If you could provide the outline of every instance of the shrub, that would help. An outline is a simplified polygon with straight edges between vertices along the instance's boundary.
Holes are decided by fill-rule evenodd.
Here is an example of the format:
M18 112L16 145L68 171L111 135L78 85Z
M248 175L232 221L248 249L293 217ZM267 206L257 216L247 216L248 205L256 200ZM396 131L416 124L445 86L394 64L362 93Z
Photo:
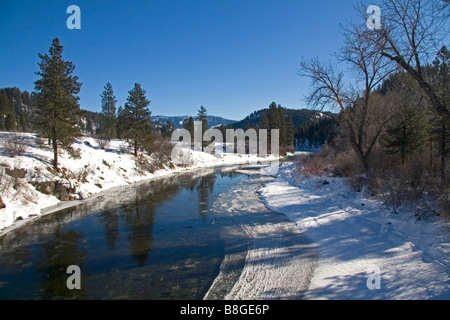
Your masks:
M171 141L158 137L150 144L146 146L146 150L154 159L166 163L164 162L169 162L171 159L171 155L173 147L173 145Z
M333 164L333 174L337 176L344 177L349 177L358 176L362 174L362 169L359 160L356 155L353 151L347 151L338 154L334 159Z
M445 185L447 186L436 188L435 194L439 204L443 212L444 217L448 222L450 219L450 184Z
M393 208L395 213L398 206L411 205L417 207L422 199L424 194L428 191L430 177L422 164L417 161L411 161L402 165L398 165L393 167L380 177L378 182L380 195L383 199L384 204Z
M110 141L109 140L105 135L95 135L93 136L97 143L99 147L103 150L107 148L109 144Z
M41 137L36 137L35 140L34 140L38 148L42 149L49 148L49 144L47 143L47 139L45 139Z
M330 163L329 157L318 153L320 154L311 154L302 156L298 158L296 166L294 170L297 177L301 175L306 176L320 176L327 173L329 171Z
M25 137L21 135L17 134L12 134L7 138L2 141L2 145L5 149L8 155L12 158L16 157L17 156L21 156L25 153L26 149Z
M328 165L325 159L326 158L318 157L310 157L306 162L303 169L302 173L306 176L320 176L324 174L327 170Z
M360 192L368 185L368 181L366 175L355 175L349 177L345 180L347 184L348 185L349 185L352 191L356 192Z
M120 150L120 154L127 154L131 153L130 149L131 147L129 143L130 142L122 141L121 142L119 148Z

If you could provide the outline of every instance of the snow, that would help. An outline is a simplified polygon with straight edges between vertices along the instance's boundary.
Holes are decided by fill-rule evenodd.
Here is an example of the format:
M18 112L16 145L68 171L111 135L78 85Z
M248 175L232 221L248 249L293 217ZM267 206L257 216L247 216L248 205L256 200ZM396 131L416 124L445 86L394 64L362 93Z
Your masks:
M351 191L343 178L325 177L299 177L295 172L295 164L286 162L278 172L276 180L268 183L259 191L266 206L272 210L286 214L297 226L300 231L311 239L318 247L319 260L304 298L311 299L450 299L450 293L450 230L449 225L436 216L418 220L412 211L405 209L396 214L384 207L381 202L363 192L359 193Z
M229 189L213 206L220 218L229 222L221 235L230 250L223 262L220 273L208 295L213 298L218 296L229 299L373 299L450 299L450 225L434 215L418 219L413 211L404 208L397 214L384 207L380 201L363 192L352 192L343 178L327 177L304 177L296 174L294 162L284 163L272 179L264 175ZM28 148L23 155L10 158L0 143L0 194L6 207L0 210L0 230L3 234L36 216L79 202L107 190L183 171L216 166L257 162L274 159L251 156L227 154L219 158L200 152L184 149L184 157L191 160L189 166L166 166L152 172L143 169L126 149L126 142L113 139L104 151L99 147L96 140L86 136L73 144L81 153L81 159L72 159L65 152L60 155L60 167L65 169L66 177L51 172L52 149L37 147L35 134L22 133ZM63 203L55 197L38 192L31 182L42 182L57 180L77 187L76 200ZM16 179L5 173L7 169L27 169L25 177ZM12 133L0 133L0 141L7 139ZM156 160L146 156L142 159L151 164ZM245 239L244 247L236 243L237 239ZM257 174L256 170L247 174Z
M263 184L273 180L273 177L261 175L254 170L238 170L243 173L254 176L250 179L242 180L224 193L214 202L211 210L215 212L216 222L221 225L220 234L224 244L226 254L221 266L219 273L204 299L254 300L269 299L299 299L308 287L309 279L316 261L315 247L296 227L286 216L267 209L260 200L257 192Z
M4 233L15 227L20 226L30 218L54 211L60 208L69 206L106 190L139 182L183 171L216 166L248 163L253 162L274 160L274 157L261 158L251 155L225 154L219 158L207 153L186 149L182 149L184 159L189 159L189 165L166 166L158 167L149 171L148 167L156 163L155 159L142 155L141 159L144 164L139 164L129 150L128 144L124 141L114 139L109 142L105 149L101 149L96 139L87 136L75 141L73 147L81 152L81 159L73 159L66 152L62 152L59 157L59 166L66 173L57 175L51 170L53 155L53 149L40 146L36 143L36 134L0 132L0 142L6 141L13 135L23 136L26 147L25 153L21 156L10 157L1 142L0 146L0 194L6 207L0 210L0 231ZM76 194L71 195L76 199L73 201L61 201L54 196L44 194L36 190L32 183L41 183L48 181L56 181L76 187ZM5 173L5 168L14 169L27 169L26 176L22 179L15 179Z

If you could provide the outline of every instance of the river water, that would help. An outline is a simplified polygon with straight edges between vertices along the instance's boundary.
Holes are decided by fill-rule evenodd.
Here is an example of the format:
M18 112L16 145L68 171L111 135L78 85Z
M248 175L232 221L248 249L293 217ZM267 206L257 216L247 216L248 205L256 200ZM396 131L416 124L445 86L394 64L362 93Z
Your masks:
M219 198L222 208L228 199L221 200L232 187L253 180L255 176L230 168L201 169L190 173L176 174L145 183L115 189L75 206L40 217L19 228L12 230L0 238L0 299L203 299L207 293L208 298L224 298L244 267L247 249L250 245L244 232L238 238L228 230L238 230L239 221L227 219L213 205ZM67 279L72 275L66 271L71 264L80 268L81 289L70 290L67 286ZM286 220L285 216L270 214L271 224L275 221ZM295 243L300 238L295 233ZM224 260L226 251L229 258ZM214 291L210 290L214 281Z
M0 299L201 299L218 273L225 252L210 207L219 194L226 191L230 186L248 176L225 169L215 169L173 175L146 183L117 189L76 206L47 215L9 233L0 239ZM66 283L69 276L66 269L70 265L79 265L81 273L81 290L68 290Z

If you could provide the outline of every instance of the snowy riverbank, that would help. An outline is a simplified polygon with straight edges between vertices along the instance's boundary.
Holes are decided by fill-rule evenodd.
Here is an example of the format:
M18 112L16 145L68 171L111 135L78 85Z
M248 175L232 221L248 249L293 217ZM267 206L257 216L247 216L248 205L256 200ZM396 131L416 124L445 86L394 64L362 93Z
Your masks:
M267 207L272 210L286 214L297 226L301 232L307 236L317 245L319 260L304 298L309 299L450 299L450 226L436 217L429 217L418 220L411 210L403 209L398 215L384 208L381 202L367 196L363 193L353 193L342 178L322 177L296 179L293 163L285 163L278 172L277 179L268 183L259 191Z
M0 209L0 234L7 232L9 228L19 225L30 218L38 216L45 212L49 212L48 208L57 207L64 207L72 203L60 200L52 194L46 194L37 190L37 185L43 186L47 183L55 182L60 185L71 186L76 190L74 194L69 195L71 200L82 200L109 189L116 187L123 186L179 172L202 168L225 165L252 163L259 161L267 161L271 158L259 158L254 156L231 154L226 154L219 158L207 153L183 149L191 163L187 166L171 166L158 163L158 159L142 155L139 162L130 152L126 142L119 140L111 140L104 149L100 148L98 141L93 138L85 137L75 141L74 148L81 152L81 159L72 159L65 151L60 154L59 160L62 173L57 173L52 170L53 149L40 144L35 134L27 133L16 133L0 132L0 141L5 141L15 135L22 137L25 148L23 155L10 157L4 146L0 143L0 195L6 208Z
M317 260L316 247L307 237L300 232L296 226L286 215L267 209L259 197L257 191L265 184L275 179L271 176L261 175L254 170L243 170L238 171L253 176L249 179L245 179L234 185L218 197L211 209L215 214L216 223L221 225L220 233L225 249L225 257L221 265L220 271L204 299L248 300L285 299L293 300L300 299L308 288L309 282Z

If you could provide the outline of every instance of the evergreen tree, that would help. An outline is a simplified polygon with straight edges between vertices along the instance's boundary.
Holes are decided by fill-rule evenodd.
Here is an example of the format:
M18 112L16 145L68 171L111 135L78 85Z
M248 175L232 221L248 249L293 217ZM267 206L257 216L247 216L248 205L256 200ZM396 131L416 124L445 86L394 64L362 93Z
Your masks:
M263 129L268 129L270 128L269 123L269 121L265 112L263 112L261 113L260 122L260 128Z
M438 52L431 68L430 83L439 99L444 107L448 107L450 104L450 52L445 45ZM448 136L450 121L448 117L441 117L440 126L439 145L441 168L440 173L442 182L447 180L446 166L448 154Z
M161 135L165 138L170 138L175 129L175 127L173 123L167 120L164 124L161 129Z
M121 106L120 105L117 112L117 115L116 132L119 139L123 139L125 136L126 125L125 124L126 119L124 111L124 108Z
M381 143L385 150L389 154L400 154L401 163L404 164L406 159L413 154L413 152L422 148L425 142L425 131L427 123L425 121L422 115L418 112L411 111L413 112L405 112L397 116L395 120L387 129L381 140Z
M193 117L189 117L183 121L183 128L187 130L190 133L191 137L191 143L193 142L194 136L194 121Z
M144 147L153 141L152 128L150 124L151 113L148 109L150 102L145 96L146 92L139 83L135 83L134 88L129 93L123 112L124 114L125 136L133 140L134 146L134 155L137 157L139 147Z
M294 144L294 138L295 132L294 127L293 120L291 115L289 115L286 125L286 145L289 146L293 146Z
M279 146L286 146L288 138L287 137L287 133L288 125L286 121L286 117L285 110L281 105L278 105L274 102L272 102L269 107L267 121L264 118L265 126L268 122L268 142L271 143L270 129L279 129ZM293 123L291 118L292 126L292 131L293 129ZM291 133L293 136L293 130ZM293 137L291 140L293 141Z
M208 126L207 117L207 112L205 107L201 106L199 110L198 111L198 115L197 120L202 122L202 129L204 129L204 131L203 132L207 130Z
M116 109L115 105L117 101L114 95L112 85L108 82L105 86L102 94L101 95L102 114L104 118L103 121L104 131L109 141L110 139L116 136L116 126L117 122L116 113Z
M279 142L280 146L286 146L287 144L287 125L286 121L284 108L280 105L278 105L277 110L277 120L276 118L277 124L276 129L279 129Z
M37 73L41 78L35 82L37 104L36 121L36 127L42 136L51 140L54 155L53 162L54 169L58 170L58 148L60 147L66 150L74 157L76 154L72 147L73 140L81 135L80 129L77 125L80 109L77 95L80 91L81 85L77 76L72 75L75 69L75 65L71 62L63 60L62 55L63 47L60 43L58 38L54 38L48 54L38 54L41 60L38 64L40 69Z
M1 90L0 93L0 131L8 130L6 128L6 118L10 115L12 107L11 108L10 99L9 101L7 94L3 91L5 90Z
M10 113L6 115L5 122L5 129L8 131L16 131L17 129L17 125L16 118L14 113Z
M205 147L208 143L209 145L209 141L203 141L203 134L208 130L207 113L205 106L204 108L202 105L198 111L198 113L197 120L202 122L201 134L203 143L202 147Z
M268 116L269 124L269 129L274 129L279 127L278 114L277 104L274 102L272 102L269 106Z

